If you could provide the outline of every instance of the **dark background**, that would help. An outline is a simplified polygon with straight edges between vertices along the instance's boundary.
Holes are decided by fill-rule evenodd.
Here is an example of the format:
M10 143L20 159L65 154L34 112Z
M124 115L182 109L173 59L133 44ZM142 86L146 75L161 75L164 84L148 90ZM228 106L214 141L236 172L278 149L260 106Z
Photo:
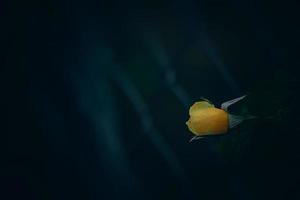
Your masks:
M1 199L200 199L297 199L299 195L299 107L299 14L299 7L286 1L159 1L62 1L19 1L1 2L1 101L1 158L0 162L1 178ZM254 113L267 116L283 111L284 115L279 121L265 120L243 124L235 134L250 136L237 141L223 138L188 142L192 136L184 123L188 118L188 107L201 97L207 98L218 106L225 101L245 94L250 94L248 108Z

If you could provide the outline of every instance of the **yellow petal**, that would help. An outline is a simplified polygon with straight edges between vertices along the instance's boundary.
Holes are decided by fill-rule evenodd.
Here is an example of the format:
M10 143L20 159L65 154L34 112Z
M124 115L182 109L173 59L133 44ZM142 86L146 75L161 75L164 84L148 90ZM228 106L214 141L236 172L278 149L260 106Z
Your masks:
M191 123L191 119L190 119L186 122L186 126L187 125L189 130L196 135L197 135L197 133L195 129L194 128L193 124Z
M210 102L204 101L199 101L201 102L197 102L192 105L189 110L189 114L190 116L195 115L197 115L198 112L203 109L210 108L214 108L214 105L209 103Z

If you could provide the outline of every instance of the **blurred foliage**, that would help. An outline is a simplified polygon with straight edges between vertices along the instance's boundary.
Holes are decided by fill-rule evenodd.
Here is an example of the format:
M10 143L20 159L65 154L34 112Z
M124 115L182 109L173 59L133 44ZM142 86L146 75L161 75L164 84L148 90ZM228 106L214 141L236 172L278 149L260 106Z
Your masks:
M293 196L293 192L298 191L296 180L299 168L296 164L299 159L299 76L298 44L299 39L297 7L284 2L208 1L116 1L47 1L5 2L2 8L3 35L2 40L3 56L1 74L1 104L4 121L1 131L1 152L5 153L1 162L4 190L10 195L19 195L24 199L93 199L268 199L275 197ZM232 113L257 115L260 119L247 121L223 136L188 143L192 135L184 124L188 117L188 106L203 96L219 107L222 102L248 93L248 98L231 108ZM275 120L266 118L275 115ZM280 121L276 119L280 112Z

